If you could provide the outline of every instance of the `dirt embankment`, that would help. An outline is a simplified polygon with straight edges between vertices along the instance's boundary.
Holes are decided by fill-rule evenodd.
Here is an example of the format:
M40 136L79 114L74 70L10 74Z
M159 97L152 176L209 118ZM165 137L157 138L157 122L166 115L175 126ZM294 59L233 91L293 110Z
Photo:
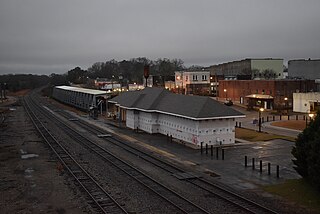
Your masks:
M0 207L1 213L7 214L16 213L82 213L86 212L86 206L80 194L75 190L69 177L65 175L60 175L57 169L57 161L46 146L44 141L39 137L29 119L25 113L22 106L15 106L16 110L11 112L4 125L0 127Z

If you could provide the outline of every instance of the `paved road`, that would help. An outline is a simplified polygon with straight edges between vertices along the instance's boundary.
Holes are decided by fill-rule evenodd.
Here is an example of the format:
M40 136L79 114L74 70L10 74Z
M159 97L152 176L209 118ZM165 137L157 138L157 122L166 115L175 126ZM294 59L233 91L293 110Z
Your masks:
M245 109L241 107L237 106L232 106L232 108L241 112L246 115L246 116L247 117L238 119L238 122L241 122L242 127L258 131L259 128L257 124L253 124L253 120L255 119L259 120L259 115L257 111L248 111ZM263 122L262 125L261 131L274 134L288 136L293 137L297 137L297 135L302 132L301 131L290 129L272 126L270 122ZM262 116L266 118L268 115L270 119L270 121L273 115L269 113L271 112L264 112L263 111ZM281 120L285 121L288 120L286 116L282 116ZM279 116L276 116L276 120L279 120ZM300 115L300 119L302 119L302 115ZM292 115L291 118L293 119Z

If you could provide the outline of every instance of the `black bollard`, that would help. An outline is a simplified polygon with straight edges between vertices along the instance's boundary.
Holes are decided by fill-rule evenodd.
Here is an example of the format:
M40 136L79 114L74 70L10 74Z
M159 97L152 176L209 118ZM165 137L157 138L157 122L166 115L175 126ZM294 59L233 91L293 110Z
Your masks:
M296 115L296 120L298 120L298 115Z
M254 171L255 167L255 158L252 158L252 168Z
M260 173L262 173L262 160L260 160Z
M238 127L238 122L236 120L236 124L235 127Z
M224 149L222 149L222 160L224 160Z
M201 154L203 154L203 142L201 142Z
M273 121L275 121L275 116L273 114Z
M219 158L218 147L216 147L216 158L218 161Z
M282 115L280 115L280 120L282 120Z
M241 128L241 122L239 122L239 128Z
M245 167L247 167L247 156L245 156Z
M288 113L288 120L290 120L290 115Z
M279 178L279 165L278 164L276 169L277 171L277 178Z
M206 144L206 156L208 153L208 144Z
M211 158L213 155L213 145L211 145Z
M271 165L272 164L268 163L268 175L272 174L271 173Z

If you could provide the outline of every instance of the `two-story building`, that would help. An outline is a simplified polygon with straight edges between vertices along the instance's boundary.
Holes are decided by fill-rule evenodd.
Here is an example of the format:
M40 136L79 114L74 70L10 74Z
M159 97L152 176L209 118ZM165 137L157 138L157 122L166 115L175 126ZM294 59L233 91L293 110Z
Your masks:
M176 92L182 94L205 95L209 95L210 93L210 72L208 71L176 71L175 74L175 78Z

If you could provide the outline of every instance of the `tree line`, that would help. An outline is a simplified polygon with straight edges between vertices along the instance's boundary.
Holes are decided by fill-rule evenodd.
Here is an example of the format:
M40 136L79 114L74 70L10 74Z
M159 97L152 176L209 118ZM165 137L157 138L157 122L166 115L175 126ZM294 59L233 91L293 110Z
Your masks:
M160 58L155 60L151 60L145 57L140 57L127 60L118 61L113 59L105 62L96 62L86 70L79 67L76 67L63 74L59 74L53 73L48 76L46 75L18 74L0 75L0 83L6 83L8 91L17 91L25 89L33 89L49 83L54 86L57 85L69 85L70 83L79 84L83 84L87 83L89 79L105 78L110 80L117 81L121 80L124 84L136 82L136 83L141 84L143 80L143 69L145 65L150 65L150 74L153 75L161 76L164 81L171 80L174 75L174 72L186 69L194 70L195 69L201 69L201 66L192 66L188 68L184 67L184 62L180 59L176 59Z

